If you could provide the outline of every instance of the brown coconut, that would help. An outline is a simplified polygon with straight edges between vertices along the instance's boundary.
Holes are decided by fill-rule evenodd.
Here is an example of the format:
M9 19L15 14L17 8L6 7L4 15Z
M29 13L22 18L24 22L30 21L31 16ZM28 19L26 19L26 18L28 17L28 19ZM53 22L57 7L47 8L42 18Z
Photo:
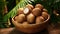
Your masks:
M36 24L40 24L44 22L45 19L41 16L38 16L36 19Z
M35 16L31 13L27 16L27 20L29 23L33 23L35 19Z
M39 8L35 8L32 10L32 14L36 16L40 16L42 12Z
M43 9L43 5L39 4L37 4L36 3L35 8L38 8Z
M25 19L25 15L23 14L21 14L16 17L15 18L18 23L22 23Z
M25 8L23 12L23 13L27 15L28 14L33 10L29 11L31 10L29 8Z
M17 15L22 14L23 14L23 10L25 10L23 8L19 8L17 11Z
M48 13L46 12L42 12L42 17L43 15L44 19L47 19L48 17Z
M34 9L33 8L35 7L33 5L29 4L25 6L28 8Z

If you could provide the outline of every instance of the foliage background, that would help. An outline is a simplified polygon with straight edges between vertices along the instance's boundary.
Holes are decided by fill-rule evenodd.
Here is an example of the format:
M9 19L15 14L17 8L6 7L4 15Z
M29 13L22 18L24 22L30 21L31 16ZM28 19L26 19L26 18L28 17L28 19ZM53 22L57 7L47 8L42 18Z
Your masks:
M59 22L60 20L60 15L58 16L56 16L53 12L53 10L57 10L59 14L60 12L60 0L4 0L6 1L0 0L0 28L4 28L8 26L8 23L7 24L9 18L10 23L12 23L11 20L11 18L15 16L17 12L17 9L21 7L25 8L24 7L28 4L31 4L35 6L35 4L39 3L43 5L48 11L50 15L51 16L50 21L54 23L52 24L55 24ZM5 2L8 8L8 13L5 15L1 14L4 12L2 11L4 8ZM12 25L13 27L13 24L10 25ZM12 26L9 26L9 28L10 27ZM6 23L7 25L5 25Z

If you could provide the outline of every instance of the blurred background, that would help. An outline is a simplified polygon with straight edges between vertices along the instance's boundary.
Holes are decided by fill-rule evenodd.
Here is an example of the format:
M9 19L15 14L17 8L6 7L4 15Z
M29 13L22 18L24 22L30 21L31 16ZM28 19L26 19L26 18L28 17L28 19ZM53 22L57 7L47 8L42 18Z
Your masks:
M12 27L13 27L13 24L11 24L11 18L8 18L5 22L4 20L4 16L10 12L18 3L19 2L21 1L19 0L0 0L0 28ZM6 16L6 18L7 18L7 17Z
M34 4L39 3L43 5L48 11L51 17L50 20L52 24L56 25L58 22L60 25L60 0L0 0L0 28L5 28L14 27L14 24L13 26L11 18L16 15L17 9L21 7L23 7L28 4L36 5Z

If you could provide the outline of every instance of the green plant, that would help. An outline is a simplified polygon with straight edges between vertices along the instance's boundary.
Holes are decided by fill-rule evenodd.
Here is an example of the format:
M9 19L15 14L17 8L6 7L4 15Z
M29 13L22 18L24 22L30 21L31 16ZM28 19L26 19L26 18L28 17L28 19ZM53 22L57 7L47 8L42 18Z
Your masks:
M31 4L35 6L35 4L39 3L43 5L48 11L51 16L51 19L49 19L53 22L57 22L59 20L60 21L59 17L57 17L53 14L53 10L56 9L57 11L56 7L57 9L60 5L59 2L60 4L60 0L22 0L16 5L17 6L13 8L9 13L4 16L4 21L6 22L9 18L13 18L17 13L17 9L23 7L24 8L27 4Z
M4 25L4 20L3 22L4 18L3 20L4 16L3 12L4 10L5 4L6 4L5 0L0 0L0 29L2 27L3 29Z

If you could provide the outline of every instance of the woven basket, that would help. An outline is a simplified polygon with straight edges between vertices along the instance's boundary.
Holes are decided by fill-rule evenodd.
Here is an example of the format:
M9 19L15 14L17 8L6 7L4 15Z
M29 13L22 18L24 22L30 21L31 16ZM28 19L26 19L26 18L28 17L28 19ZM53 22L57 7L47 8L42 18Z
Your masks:
M50 18L50 15L48 15L48 19L43 22L44 23L38 24L29 24L25 25L25 26L21 24L16 22L16 20L15 22L13 18L12 17L12 21L15 26L17 29L18 30L25 33L35 33L41 31L46 28L49 22L48 22Z

